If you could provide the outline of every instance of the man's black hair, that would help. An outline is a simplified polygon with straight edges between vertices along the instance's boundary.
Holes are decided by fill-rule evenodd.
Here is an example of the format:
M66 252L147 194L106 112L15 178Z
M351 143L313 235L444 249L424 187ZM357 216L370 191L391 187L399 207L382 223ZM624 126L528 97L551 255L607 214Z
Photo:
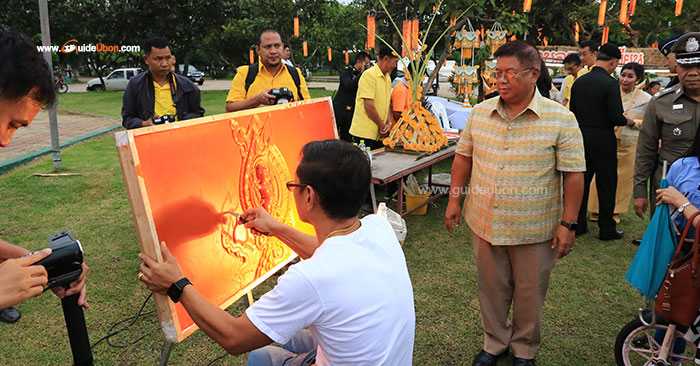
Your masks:
M256 38L256 45L260 46L261 42L261 38L264 33L273 32L271 33L276 33L280 35L280 39L282 39L282 35L281 34L277 29L270 27L265 27L260 29L257 33ZM283 39L282 42L284 43Z
M318 195L322 209L331 219L342 220L357 216L370 188L371 173L368 156L355 146L342 140L331 139L327 140L310 142L303 146L301 153L301 160L297 168L296 173L301 183L310 185Z
M521 66L528 68L536 68L543 72L547 70L541 70L542 60L538 50L533 46L521 40L516 40L507 42L496 50L493 56L497 58L501 56L513 56L517 58Z
M647 86L647 90L649 90L655 86L659 85L659 86L661 85L660 82L656 81L651 81Z
M364 51L360 51L355 55L354 64L355 64L360 60L370 59L370 55L366 52Z
M384 45L382 47L381 45L378 55L378 59L380 60L384 58L385 57L389 57L398 58L388 46Z
M550 91L552 88L552 80L548 69L544 60L541 60L540 70L540 74L536 82L537 87L541 95L546 98L550 98Z
M16 101L28 95L34 100L44 105L50 105L54 103L56 98L55 88L48 65L33 43L24 35L16 31L4 28L0 24L0 100Z
M645 69L644 68L641 64L634 62L629 62L622 66L620 73L624 70L631 70L635 73L637 81L638 82L642 80L643 80L644 76Z
M576 53L570 53L572 54L568 54L563 61L563 64L567 64L570 63L575 65L575 67L576 67L580 66L581 62L580 56Z
M579 45L580 48L584 48L588 47L591 52L597 52L599 47L599 44L596 42L592 40L588 40L581 43Z
M152 37L147 39L144 43L144 47L145 53L146 55L150 55L152 48L156 48L161 49L168 47L171 51L172 53L172 50L166 38L162 37Z
M609 42L605 44L598 48L598 52L595 60L608 61L614 59L621 59L621 53L617 45Z

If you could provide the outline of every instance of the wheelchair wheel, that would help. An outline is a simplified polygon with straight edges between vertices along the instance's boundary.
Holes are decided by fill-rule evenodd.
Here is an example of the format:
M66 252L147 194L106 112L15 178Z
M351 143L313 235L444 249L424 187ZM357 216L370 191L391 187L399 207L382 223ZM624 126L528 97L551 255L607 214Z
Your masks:
M684 340L686 344L683 354L670 353L669 360L653 362L654 358L658 357L660 350L661 344L654 339L655 331L664 330L668 329L668 324L660 318L657 318L657 323L656 328L651 328L644 325L639 318L636 318L624 326L618 334L615 344L615 357L617 366L653 366L690 364L694 364L694 359L696 348L694 344ZM683 333L676 331L673 339L683 339Z

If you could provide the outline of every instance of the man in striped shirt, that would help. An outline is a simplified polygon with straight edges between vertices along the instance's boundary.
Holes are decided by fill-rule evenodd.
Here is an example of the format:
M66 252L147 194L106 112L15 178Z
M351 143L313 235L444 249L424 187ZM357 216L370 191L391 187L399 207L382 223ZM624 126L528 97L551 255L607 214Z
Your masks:
M551 270L556 258L561 258L573 250L577 216L582 196L585 165L582 137L575 118L564 106L540 96L535 87L540 71L541 60L537 50L523 41L513 41L501 46L496 53L498 98L490 99L474 107L459 142L453 164L450 199L445 215L446 228L451 232L453 224L459 226L460 201L466 187L465 219L471 230L478 280L478 294L485 336L483 349L474 359L474 366L495 366L500 358L508 354L508 346L512 348L516 366L534 365L541 338L540 328L542 308ZM512 302L514 315L512 322L507 321Z

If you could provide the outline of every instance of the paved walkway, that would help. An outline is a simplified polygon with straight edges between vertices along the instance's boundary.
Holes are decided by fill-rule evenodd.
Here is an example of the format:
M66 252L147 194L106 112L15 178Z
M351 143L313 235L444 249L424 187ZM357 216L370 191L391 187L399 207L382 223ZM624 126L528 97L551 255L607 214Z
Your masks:
M51 148L51 142L48 112L42 109L29 126L18 129L8 147L0 149L0 172L4 171L2 166L31 154L30 159L34 157L35 153ZM70 142L77 142L76 139L81 139L109 129L121 124L120 119L93 115L59 111L58 116L59 142L63 145Z

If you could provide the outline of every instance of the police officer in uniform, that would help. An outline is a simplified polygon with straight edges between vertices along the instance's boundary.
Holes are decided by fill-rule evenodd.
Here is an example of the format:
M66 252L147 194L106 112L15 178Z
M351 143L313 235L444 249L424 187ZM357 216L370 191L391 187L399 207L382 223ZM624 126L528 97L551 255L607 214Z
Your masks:
M659 92L649 103L645 113L637 145L634 181L634 208L637 215L642 218L649 204L648 196L655 197L655 192L659 187L662 171L662 160L672 163L679 158L688 154L692 148L700 122L700 32L691 32L681 36L671 50L675 54L678 76L680 83ZM648 193L647 189L649 180L651 181ZM652 215L655 206L651 205Z

